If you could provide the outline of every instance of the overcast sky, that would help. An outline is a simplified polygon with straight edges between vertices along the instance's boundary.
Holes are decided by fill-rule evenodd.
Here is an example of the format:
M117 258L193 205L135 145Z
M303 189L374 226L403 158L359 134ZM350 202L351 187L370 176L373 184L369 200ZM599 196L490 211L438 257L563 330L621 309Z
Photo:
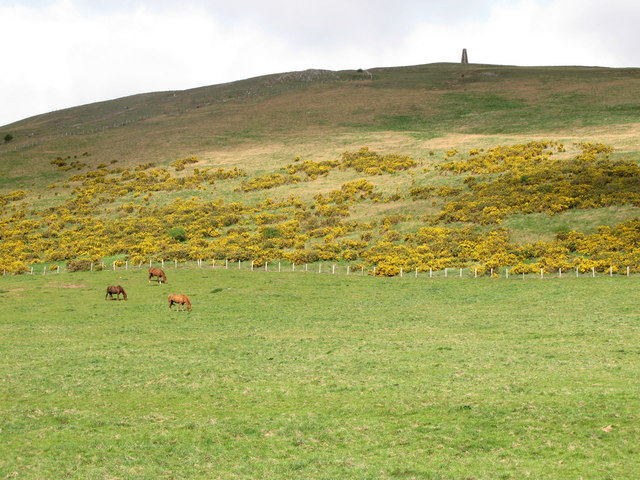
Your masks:
M467 47L470 63L525 65L577 65L619 67L640 67L640 0L629 0L275 0L0 0L0 44L2 48L0 79L0 126L40 113L139 93L185 89L227 82L260 75L316 68L338 70L460 61L462 49Z

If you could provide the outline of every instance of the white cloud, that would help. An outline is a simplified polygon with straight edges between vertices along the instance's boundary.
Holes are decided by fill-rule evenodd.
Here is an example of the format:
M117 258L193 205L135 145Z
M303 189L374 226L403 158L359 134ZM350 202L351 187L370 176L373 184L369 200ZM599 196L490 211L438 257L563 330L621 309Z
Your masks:
M0 0L0 43L11 46L3 50L3 73L0 77L0 125L55 109L150 91L183 89L231 81L263 74L311 68L341 69L459 61L462 48L467 48L471 62L497 64L638 66L640 39L635 23L640 16L640 3L630 0L611 0L606 3L596 0L486 0L470 3L465 1L375 0L329 0L321 2L238 0L234 2L218 0L147 0L115 1L103 3L75 0L40 0L37 4L15 0L8 7Z

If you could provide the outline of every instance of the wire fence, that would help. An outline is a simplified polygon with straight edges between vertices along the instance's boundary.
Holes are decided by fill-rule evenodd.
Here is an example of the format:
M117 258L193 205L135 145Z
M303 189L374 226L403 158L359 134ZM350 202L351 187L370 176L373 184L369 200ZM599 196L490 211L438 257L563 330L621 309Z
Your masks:
M619 268L611 266L607 269L598 269L594 267L586 271L578 268L568 269L560 268L554 271L541 269L537 272L522 272L506 267L490 269L472 267L435 269L406 269L400 268L396 275L380 275L375 266L368 267L357 265L323 262L299 264L283 261L267 262L259 261L234 261L227 259L219 260L182 261L161 261L134 264L128 261L120 260L109 262L94 262L82 269L84 271L114 271L145 270L152 267L160 268L168 271L182 269L239 270L261 272L285 272L330 275L365 276L408 278L493 278L516 279L584 278L609 277L626 277L639 276L640 268L630 266ZM51 275L68 274L78 270L70 270L66 264L40 264L21 274L32 275ZM2 276L15 275L3 270Z

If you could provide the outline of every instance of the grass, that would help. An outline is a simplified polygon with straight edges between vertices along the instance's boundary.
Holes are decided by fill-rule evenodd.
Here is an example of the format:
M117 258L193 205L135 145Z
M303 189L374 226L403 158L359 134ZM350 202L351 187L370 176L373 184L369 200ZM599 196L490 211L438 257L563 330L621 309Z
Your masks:
M638 278L521 279L383 279L310 274L169 269L169 285L148 284L144 270L0 278L0 298L13 308L0 312L0 409L1 413L0 477L63 478L377 479L522 478L635 478L639 468L640 404L637 389L640 332L637 305ZM167 293L188 293L194 305L191 313L167 311ZM124 285L129 301L104 301L104 288L112 284Z
M531 214L519 214L511 216L501 224L513 232L512 240L517 243L524 243L538 241L551 241L559 233L573 230L588 234L596 233L599 226L608 226L613 227L629 218L638 217L640 213L639 207L627 206L615 206L589 210L577 209L570 210L557 215L551 215L537 213Z

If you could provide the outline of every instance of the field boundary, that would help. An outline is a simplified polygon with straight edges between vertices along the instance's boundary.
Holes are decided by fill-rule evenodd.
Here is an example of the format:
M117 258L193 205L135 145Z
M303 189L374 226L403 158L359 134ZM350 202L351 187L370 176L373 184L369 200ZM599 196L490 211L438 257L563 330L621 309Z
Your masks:
M640 268L630 266L619 268L612 266L604 270L591 269L584 272L577 268L550 271L541 268L539 272L513 272L513 268L506 267L486 269L479 267L432 269L399 269L398 275L376 275L376 266L368 267L330 262L317 262L297 265L286 261L260 262L247 260L243 261L217 260L206 260L189 261L163 261L135 264L119 260L107 263L103 262L91 263L90 267L80 271L114 271L145 270L151 267L161 268L168 271L180 269L238 270L271 273L292 273L357 276L372 276L382 278L491 278L518 279L551 279L611 277L636 277ZM53 275L75 273L68 270L66 264L44 264L31 267L29 271L19 274L3 271L2 276L27 275Z

